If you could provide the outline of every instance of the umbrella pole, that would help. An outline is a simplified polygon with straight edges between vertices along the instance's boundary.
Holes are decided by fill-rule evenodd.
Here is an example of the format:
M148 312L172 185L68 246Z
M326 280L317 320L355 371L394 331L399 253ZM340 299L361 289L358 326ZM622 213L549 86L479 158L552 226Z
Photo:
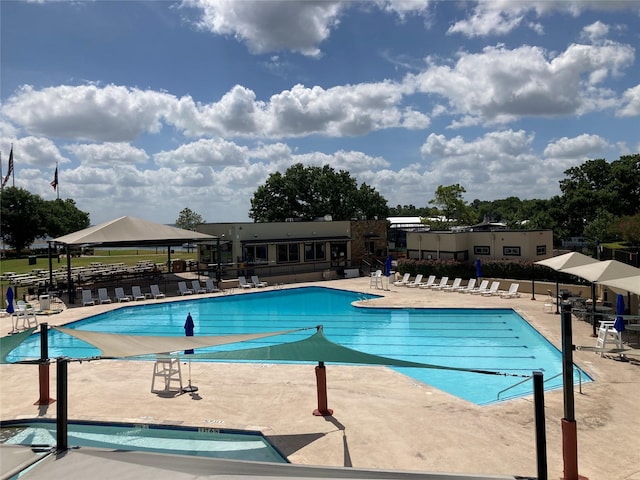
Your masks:
M182 392L185 393L193 393L198 391L198 387L191 384L191 359L189 359L188 362L188 386L182 388Z

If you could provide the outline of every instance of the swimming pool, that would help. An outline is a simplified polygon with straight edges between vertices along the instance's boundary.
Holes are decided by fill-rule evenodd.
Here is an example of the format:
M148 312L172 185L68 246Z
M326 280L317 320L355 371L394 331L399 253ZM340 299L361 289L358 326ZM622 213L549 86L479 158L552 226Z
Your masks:
M67 427L67 443L69 447L91 447L195 456L202 457L269 462L274 463L289 463L259 432L236 432L209 428L138 424L79 422L68 422ZM17 421L3 423L0 432L0 442L8 444L23 445L36 445L42 448L56 446L56 422L41 421Z
M351 305L354 301L375 298L373 295L314 286L279 290L258 291L240 295L231 295L125 307L76 322L66 327L94 331L140 335L183 336L186 315L190 312L195 322L195 335L223 335L287 330L322 325L327 338L344 346L368 353L417 362L454 367L470 368L530 376L535 369L544 372L546 390L562 388L562 353L512 309L378 308L361 308ZM532 394L532 381L513 387L522 380L515 377L419 368L394 368L403 374L479 405ZM90 345L60 332L50 331L49 336L49 357L87 358L98 355L99 351ZM271 345L303 339L311 335L312 331L303 331L238 344L199 349L195 352L230 350ZM11 353L9 361L40 357L39 335L35 335ZM575 382L591 380L576 367L574 371Z

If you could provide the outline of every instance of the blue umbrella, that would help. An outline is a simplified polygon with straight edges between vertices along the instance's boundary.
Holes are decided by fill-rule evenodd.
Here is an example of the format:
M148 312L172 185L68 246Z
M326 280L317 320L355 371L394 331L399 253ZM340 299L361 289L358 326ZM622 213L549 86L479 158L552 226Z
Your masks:
M476 277L480 278L480 277L484 276L482 274L482 266L480 258L478 258L475 263L476 269Z
M14 295L13 290L11 286L7 287L6 298L7 304L6 311L9 315L14 313L14 308L13 301Z
M392 257L393 256L389 255L388 256L385 263L385 276L389 277L391 275L392 265Z
M618 315L615 320L614 325L615 330L619 332L623 332L625 328L624 323L624 318L620 315L624 315L625 309L624 298L622 294L617 294L616 311L616 315Z
M189 312L184 326L186 336L194 336L194 326L195 328L194 322L192 317ZM189 349L184 351L185 354L193 354L195 350L191 349Z

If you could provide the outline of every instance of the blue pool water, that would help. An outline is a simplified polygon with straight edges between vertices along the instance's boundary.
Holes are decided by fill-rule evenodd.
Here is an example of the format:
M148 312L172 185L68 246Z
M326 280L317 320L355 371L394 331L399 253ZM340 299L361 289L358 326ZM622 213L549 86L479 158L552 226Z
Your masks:
M154 425L126 424L100 424L88 422L84 423L68 423L67 441L68 447L91 447L184 455L277 463L288 463L259 433L233 433L210 428L173 427ZM55 446L57 442L56 437L56 423L39 421L3 424L0 434L2 443L22 445Z
M326 338L344 346L368 353L428 364L486 370L511 374L528 375L537 370L544 372L546 390L562 387L562 371L561 352L512 309L430 309L361 308L351 305L355 301L375 297L370 295L321 287L304 287L145 305L128 306L76 322L66 327L85 330L124 334L180 336L184 334L184 324L187 313L191 313L195 322L195 335L222 335L276 331L323 325ZM420 368L394 368L403 374L474 403L481 405L532 394L532 382L528 381L514 388L509 388L523 379L518 377ZM87 358L99 355L99 351L87 343L52 330L49 335L49 357ZM253 341L196 350L195 353L258 347L300 340L314 334L313 329ZM40 357L40 336L36 335L12 352L9 361ZM575 366L574 377L577 384L581 373L583 383L592 380Z

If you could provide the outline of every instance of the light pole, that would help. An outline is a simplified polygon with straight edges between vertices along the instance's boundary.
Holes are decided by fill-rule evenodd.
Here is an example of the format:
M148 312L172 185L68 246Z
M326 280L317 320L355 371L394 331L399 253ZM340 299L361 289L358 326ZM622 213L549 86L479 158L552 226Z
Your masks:
M218 285L218 288L220 288L219 283L220 285L221 277L221 268L220 247L220 236L217 236L216 251L217 262L216 281Z

